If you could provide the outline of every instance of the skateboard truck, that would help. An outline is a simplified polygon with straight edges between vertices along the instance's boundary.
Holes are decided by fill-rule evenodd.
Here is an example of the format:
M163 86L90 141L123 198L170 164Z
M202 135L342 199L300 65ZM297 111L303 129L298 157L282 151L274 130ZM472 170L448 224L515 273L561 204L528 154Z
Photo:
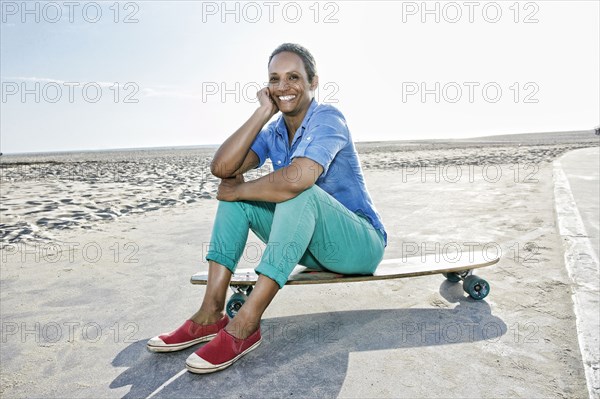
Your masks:
M230 317L234 317L242 306L245 303L253 289L253 285L239 285L232 284L230 287L234 293L227 302L226 307L226 312Z
M464 270L466 271L442 273L449 282L456 283L462 281L463 283L463 290L475 300L480 300L484 298L489 294L490 288L489 283L485 280L473 274L472 270Z

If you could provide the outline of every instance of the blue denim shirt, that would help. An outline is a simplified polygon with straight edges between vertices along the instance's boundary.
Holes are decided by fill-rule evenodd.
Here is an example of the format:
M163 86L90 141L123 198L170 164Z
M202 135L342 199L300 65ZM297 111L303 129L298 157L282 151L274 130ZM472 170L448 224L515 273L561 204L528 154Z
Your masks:
M338 109L328 104L319 104L313 99L300 127L295 133L291 146L289 144L287 129L282 115L261 130L251 146L251 150L255 152L259 159L259 168L263 165L267 158L270 158L275 170L289 165L294 157L306 157L320 164L323 168L323 172L317 180L315 184L334 197L348 209L354 213L367 218L376 230L381 231L387 246L387 234L380 217L367 190L358 156L344 117Z

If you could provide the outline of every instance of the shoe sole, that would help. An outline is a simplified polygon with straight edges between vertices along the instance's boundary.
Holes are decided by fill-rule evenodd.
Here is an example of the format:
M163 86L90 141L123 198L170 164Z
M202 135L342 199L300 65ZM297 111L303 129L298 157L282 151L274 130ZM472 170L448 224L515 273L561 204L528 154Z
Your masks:
M194 340L183 343L175 344L167 344L159 346L155 346L153 345L147 344L147 348L151 351L160 353L169 352L173 352L185 349L199 343L209 341L213 339L217 334L208 335Z
M224 363L218 365L214 365L214 367L208 368L197 368L190 365L186 362L186 366L187 370L193 373L198 374L206 374L211 373L222 370L228 367L243 356L255 349L261 344L262 338L254 344L243 352L231 360Z

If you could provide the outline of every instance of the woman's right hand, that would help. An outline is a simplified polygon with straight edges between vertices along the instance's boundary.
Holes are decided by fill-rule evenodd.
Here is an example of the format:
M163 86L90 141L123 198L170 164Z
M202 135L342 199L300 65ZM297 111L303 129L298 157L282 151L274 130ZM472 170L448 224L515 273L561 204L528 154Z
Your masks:
M257 97L259 101L260 107L268 111L271 118L275 114L280 111L279 110L271 96L268 87L266 87L257 92Z

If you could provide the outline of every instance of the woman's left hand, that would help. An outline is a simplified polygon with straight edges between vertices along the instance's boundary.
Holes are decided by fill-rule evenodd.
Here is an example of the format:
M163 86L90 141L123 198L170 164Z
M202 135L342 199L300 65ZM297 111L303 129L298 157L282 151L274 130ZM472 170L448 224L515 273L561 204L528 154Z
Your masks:
M244 183L244 178L242 174L239 174L234 177L230 178L222 179L220 184L217 190L217 198L218 200L231 202L240 200L238 190L239 186Z

